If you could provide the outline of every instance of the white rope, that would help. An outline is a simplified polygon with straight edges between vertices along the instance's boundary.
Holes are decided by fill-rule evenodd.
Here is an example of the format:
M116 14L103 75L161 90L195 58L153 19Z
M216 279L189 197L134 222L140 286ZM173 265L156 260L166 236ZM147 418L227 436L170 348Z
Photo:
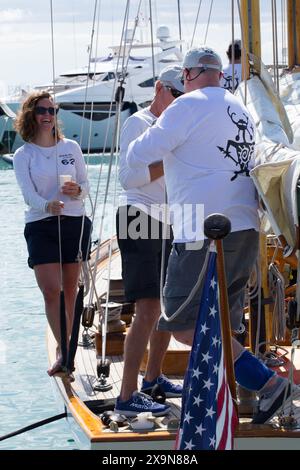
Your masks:
M276 341L280 341L284 340L285 336L285 323L286 325L285 316L285 283L284 279L282 275L279 271L275 263L271 263L268 270L269 292L272 297L274 301L273 314L273 334Z
M210 247L208 247L203 265L197 281L186 300L182 303L178 309L169 317L166 315L164 306L161 300L161 317L162 317L168 322L170 322L176 318L186 307L193 299L198 290L199 289L207 269L208 262L210 251ZM200 303L200 298L199 301Z

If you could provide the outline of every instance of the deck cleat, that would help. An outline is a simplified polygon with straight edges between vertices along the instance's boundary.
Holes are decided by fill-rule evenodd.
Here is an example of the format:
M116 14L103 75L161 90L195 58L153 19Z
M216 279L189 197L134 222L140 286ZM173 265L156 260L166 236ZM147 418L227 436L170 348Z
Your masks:
M123 415L114 413L113 411L105 411L100 417L101 421L104 426L109 427L111 431L116 432L118 432L119 428L128 425L128 421L126 417Z

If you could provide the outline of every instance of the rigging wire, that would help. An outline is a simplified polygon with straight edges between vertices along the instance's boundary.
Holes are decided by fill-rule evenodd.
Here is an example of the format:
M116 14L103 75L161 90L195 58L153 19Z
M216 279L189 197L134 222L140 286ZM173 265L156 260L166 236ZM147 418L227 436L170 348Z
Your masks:
M273 75L275 87L277 91L278 95L279 93L279 82L278 61L278 41L277 20L277 13L276 0L272 0L272 37L273 61L274 73Z
M54 106L56 106L55 86L56 74L55 70L54 35L54 27L53 8L53 4L52 0L50 0L50 8L51 30L51 45L52 67L53 91L53 96ZM60 284L61 292L63 289L63 284L62 261L62 252L61 231L60 216L58 216L58 235L59 249L60 271ZM55 142L55 147L56 167L56 171L57 185L59 188L59 183L58 160L58 151L57 147L58 141L57 126L57 122L55 118L54 123L55 123L54 128L55 136L54 134Z
M231 54L232 74L232 92L234 95L235 87L235 49L234 45L235 35L234 21L235 13L234 4L234 0L232 0L231 3L231 18L232 36L232 40L231 44L232 44L231 50Z
M211 0L210 8L207 24L206 30L204 38L204 44L206 44L208 32L210 24L211 17L212 11L214 0Z
M246 36L242 19L240 0L237 0L237 4L238 8L240 22L241 28L242 51L242 69L243 71L242 78L244 81L244 104L247 105L247 78L246 71L248 67L248 56L246 48Z
M124 63L125 59L124 61L123 59L122 68L122 84L125 83L125 79L127 72L130 57L134 39L136 33L137 25L138 27L140 13L142 0L140 0L135 18L134 26L128 49L128 51L126 54L124 53L124 60L126 55L127 58L125 66Z
M283 65L287 66L287 56L286 37L287 39L286 32L286 0L281 0L281 18L282 32L281 30L282 36L282 61Z
M67 339L66 316L63 283L62 253L61 221L60 215L57 216L58 224L58 234L59 256L60 289L59 311L60 325L60 343L62 360L62 364L66 366L67 360ZM55 58L54 49L54 28L53 7L52 0L50 0L50 7L51 29L51 47L52 63L53 85L53 89L54 91L53 96L54 106L56 106L55 91L55 63L54 56ZM57 187L59 187L58 152L57 146L58 142L57 125L56 118L54 121L55 155L56 161L56 169Z
M180 43L180 52L182 52L182 43L181 45L182 37L181 20L181 15L180 0L177 0L177 4L178 18L179 37Z
M108 310L109 296L107 294L106 298L104 318L104 323L102 320L102 360L105 361L106 351L107 330L108 314ZM115 230L114 219L112 219L111 232L110 242L109 247L108 265L107 288L107 292L109 295L110 290L111 267L112 255L113 238ZM120 124L120 120L121 108L122 100L120 99L118 106L118 119L117 119L115 132L116 148L120 147L119 146ZM116 197L118 177L118 155L115 161L115 172L113 198L113 202L112 204L114 209L116 206Z
M120 83L123 84L125 79L128 65L130 50L131 50L137 25L137 21L136 21L133 33L130 42L128 50L128 59L125 66L125 62L126 42L125 40L126 36L126 32L128 24L130 2L129 0L127 2L123 25L120 45L118 57L118 64L121 54L122 44L124 44L124 50L122 64L122 72L120 78ZM101 215L99 235L99 240L96 252L96 260L98 259L100 250L101 242L104 220L104 216L107 202L109 185L111 172L112 168L113 158L113 145L112 145L109 165L104 198L102 214ZM117 115L121 113L121 102L117 106L116 121L115 132L118 125L118 121L121 118ZM97 263L95 263L93 274L93 285L95 285L95 281L97 272ZM138 18L139 13L141 5L141 0L140 0L138 8L138 12L135 18ZM92 301L92 291L90 294L90 304ZM113 140L116 142L116 132ZM99 184L97 188L97 194L99 189Z
M98 239L98 243L95 256L96 258L95 264L92 270L92 287L96 285L97 263L99 256L101 244L104 219L105 212L108 194L109 178L112 162L112 154L111 154L108 171L108 175L106 183L106 187L104 197L104 201L102 207L102 211L100 219L100 226ZM128 14L129 10L130 0L127 0L122 29L118 57L116 67L116 77L120 59L121 53L122 43L124 36L125 27L128 21ZM98 179L97 184L92 222L94 221L95 213L96 208L100 189L100 184L102 175L103 167L103 158L102 159ZM106 131L104 146L102 157L103 157L105 152L107 144L108 134L110 129L113 99L113 95L112 95L111 99L109 112L108 119L108 123ZM90 293L89 300L89 304L91 304L93 299L93 287ZM116 79L115 79L112 92L115 93L116 85Z
M94 69L93 76L92 85L91 89L93 90L95 86L96 82L97 63L98 49L99 30L101 2L99 2L98 15L97 22L96 39L95 54ZM89 134L88 138L87 155L87 164L86 166L88 171L90 157L90 153L91 139L93 127L94 103L94 93L92 93L91 106L89 124Z
M191 46L190 47L192 48L197 27L198 23L199 16L202 3L202 0L199 0L198 9L197 8L197 13L194 25L193 33L191 42Z
M97 10L98 0L95 0L94 5L93 18L91 35L90 44L88 48L89 53L88 62L88 68L86 80L85 89L84 102L82 119L81 123L80 140L79 145L80 143L80 147L82 146L83 132L84 121L85 117L86 111L87 96L89 79L90 75L91 65L91 58L93 46L95 27L96 16Z
M151 46L152 63L153 81L153 87L155 83L155 70L154 51L154 45L153 26L152 7L152 2L153 1L149 0L149 5L150 23L150 28Z

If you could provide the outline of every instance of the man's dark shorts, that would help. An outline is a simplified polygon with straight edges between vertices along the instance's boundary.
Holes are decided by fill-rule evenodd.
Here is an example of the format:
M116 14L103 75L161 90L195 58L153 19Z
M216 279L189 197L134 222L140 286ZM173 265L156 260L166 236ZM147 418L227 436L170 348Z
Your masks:
M259 234L254 230L246 230L230 233L223 241L230 313L231 323L232 329L238 331L241 325L245 296L245 289L249 278L257 258L259 243ZM186 250L186 243L178 243L174 244L169 260L164 293L165 310L168 317L172 316L187 298L197 281L204 262L209 244L207 239L201 249L193 250ZM203 279L201 285L191 301L183 310L179 315L170 322L161 317L157 329L169 331L180 331L194 328L198 314L202 289L203 288L204 278Z
M118 242L121 254L122 262L122 276L124 284L125 296L127 300L133 302L139 299L150 298L160 298L161 263L163 246L163 224L142 211L131 206L120 206L117 212L116 222ZM168 259L172 246L172 236L169 232L169 238L165 238L164 280L165 277ZM130 228L135 227L137 232L141 232L144 235L134 240ZM134 209L135 215L128 215L129 208ZM170 227L167 228L171 231Z

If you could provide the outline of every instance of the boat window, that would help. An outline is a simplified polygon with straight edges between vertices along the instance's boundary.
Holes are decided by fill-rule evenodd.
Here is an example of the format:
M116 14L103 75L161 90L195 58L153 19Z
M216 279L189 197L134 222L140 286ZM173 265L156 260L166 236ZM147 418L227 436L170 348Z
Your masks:
M153 87L154 85L153 77L140 83L137 85L143 88L149 87ZM155 82L158 78L158 77L157 75L155 78Z
M107 81L115 79L115 73L113 72L108 72L102 80L103 81Z
M178 59L165 59L167 58L159 60L160 63L178 63Z
M139 103L139 107L141 108L145 108L149 106L150 106L151 102L151 100L147 101Z
M86 119L94 121L100 121L108 118L110 112L115 113L117 109L116 103L112 103L112 108L110 102L85 102L87 103L79 102L65 102L59 104L60 109L68 111Z

